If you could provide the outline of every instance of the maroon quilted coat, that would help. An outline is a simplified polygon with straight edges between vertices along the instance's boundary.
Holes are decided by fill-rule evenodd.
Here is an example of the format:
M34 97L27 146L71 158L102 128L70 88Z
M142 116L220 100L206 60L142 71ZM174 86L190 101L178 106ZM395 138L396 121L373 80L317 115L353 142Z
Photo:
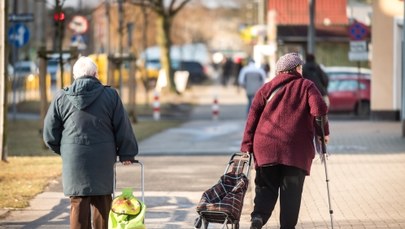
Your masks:
M297 167L305 170L307 175L309 175L312 162L315 155L313 140L315 133L320 136L321 134L320 128L315 125L315 117L320 116L325 116L327 113L327 106L318 90L313 82L304 78L298 73L281 73L272 80L261 87L254 97L248 116L241 146L241 152L253 152L255 159L255 167L271 164L280 164ZM279 88L270 101L265 105L272 91ZM325 135L329 135L329 127L327 122L325 122Z

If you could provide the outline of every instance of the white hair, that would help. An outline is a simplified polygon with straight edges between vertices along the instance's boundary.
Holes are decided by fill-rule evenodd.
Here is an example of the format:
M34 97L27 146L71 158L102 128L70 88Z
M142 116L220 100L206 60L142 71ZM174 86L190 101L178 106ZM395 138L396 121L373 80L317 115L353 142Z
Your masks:
M73 75L74 79L76 79L85 76L90 76L97 77L97 74L98 70L97 66L91 58L85 56L81 56L76 62L73 67Z

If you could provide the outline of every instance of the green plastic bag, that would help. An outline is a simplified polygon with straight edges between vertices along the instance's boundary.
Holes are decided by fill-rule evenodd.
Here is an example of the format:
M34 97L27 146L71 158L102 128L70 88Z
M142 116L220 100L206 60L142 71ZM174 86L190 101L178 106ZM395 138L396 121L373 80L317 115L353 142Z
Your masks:
M109 214L108 229L146 229L144 222L146 208L145 204L137 199L133 194L132 189L127 188L123 190L122 194L114 198L112 203L112 207Z

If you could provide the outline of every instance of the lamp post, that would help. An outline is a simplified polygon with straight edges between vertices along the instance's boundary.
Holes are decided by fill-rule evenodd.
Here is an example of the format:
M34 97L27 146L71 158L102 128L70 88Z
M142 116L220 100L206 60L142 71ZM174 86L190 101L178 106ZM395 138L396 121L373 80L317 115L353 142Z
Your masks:
M309 22L307 38L307 53L315 54L315 10L316 0L308 0L309 4Z

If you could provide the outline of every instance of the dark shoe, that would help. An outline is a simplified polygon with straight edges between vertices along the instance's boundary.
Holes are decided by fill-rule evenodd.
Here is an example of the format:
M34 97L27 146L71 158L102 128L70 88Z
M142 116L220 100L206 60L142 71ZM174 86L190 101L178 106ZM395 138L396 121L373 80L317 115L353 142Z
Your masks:
M251 225L250 229L261 229L263 225L263 221L262 218L258 217L253 217L251 221Z

